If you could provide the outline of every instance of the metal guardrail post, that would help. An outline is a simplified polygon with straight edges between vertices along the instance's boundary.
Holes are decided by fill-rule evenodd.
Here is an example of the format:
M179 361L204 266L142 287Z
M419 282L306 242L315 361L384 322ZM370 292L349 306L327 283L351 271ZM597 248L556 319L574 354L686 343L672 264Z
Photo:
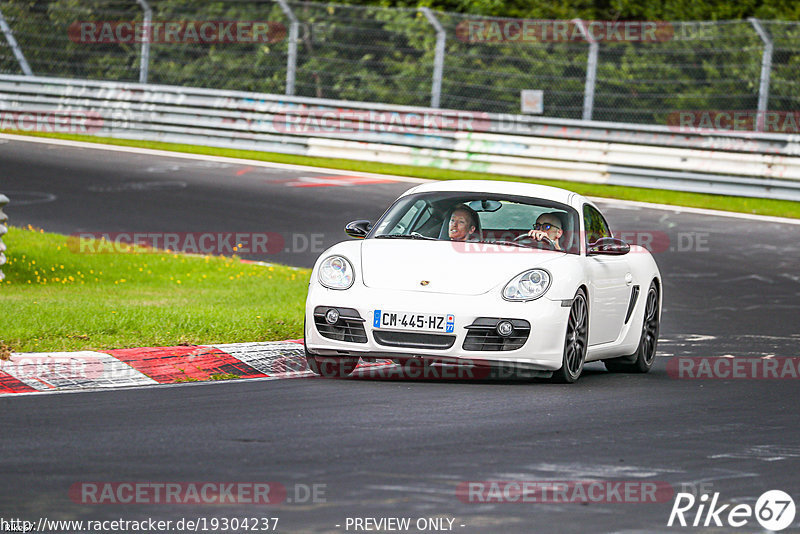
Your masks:
M290 21L287 64L286 85L285 95L292 96L295 94L295 87L297 56L297 45L299 29L299 21L291 9L286 0L277 0L284 14Z
M435 52L430 106L433 108L440 108L440 103L446 40L446 31L430 9L423 6L420 10L437 32Z
M142 41L140 57L140 70L139 83L146 84L148 80L149 63L150 55L150 39L152 34L151 30L152 14L152 10L146 0L136 0L137 2L142 8L144 12L143 19L143 31L144 33Z
M4 17L0 9L0 29L4 34L8 43L12 50L23 72L27 76L34 76L34 75L24 55Z
M586 76L584 98L582 120L592 120L598 58L599 46L598 42L590 35L586 28L582 19L577 18L570 21L576 24L584 38L589 42L589 52L587 62L587 72Z
M2 236L7 233L7 224L8 216L3 212L3 208L10 200L4 195L0 193L0 267L6 263L6 258L5 254L6 246L2 240ZM0 281L2 281L5 277L4 273L0 269Z
M773 50L773 43L769 35L764 29L760 21L756 18L752 17L748 19L764 43L764 50L762 56L759 91L758 106L758 114L756 122L756 131L764 131L765 116L768 105L768 101Z

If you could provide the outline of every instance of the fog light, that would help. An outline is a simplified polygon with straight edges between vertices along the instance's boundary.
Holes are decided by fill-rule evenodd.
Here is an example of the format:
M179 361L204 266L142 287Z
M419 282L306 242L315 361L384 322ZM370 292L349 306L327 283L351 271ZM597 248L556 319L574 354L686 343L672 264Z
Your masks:
M496 328L498 334L503 337L508 337L513 333L514 329L512 323L509 321L506 320L499 322Z
M331 307L326 313L325 318L327 323L332 325L338 322L340 314L337 309Z

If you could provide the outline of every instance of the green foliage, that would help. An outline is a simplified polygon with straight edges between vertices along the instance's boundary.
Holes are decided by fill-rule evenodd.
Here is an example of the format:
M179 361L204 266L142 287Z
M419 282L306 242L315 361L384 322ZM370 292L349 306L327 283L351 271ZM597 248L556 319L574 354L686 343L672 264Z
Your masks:
M417 6L432 7L447 33L441 107L505 113L519 113L521 89L544 89L544 116L581 119L589 48L585 41L474 42L464 38L466 21L485 16L569 20L578 17L588 20L689 21L696 20L723 21L718 23L673 22L665 38L656 42L602 42L600 46L593 119L664 124L675 110L754 110L757 106L763 44L746 16L800 20L800 4L786 0L712 0L700 3L689 0L667 0L658 3L627 0L583 0L566 4L552 0L533 3L521 0L420 0L416 1L356 0L353 5L292 2L294 14L300 20L295 94L299 96L429 106L437 35ZM36 75L128 81L139 80L140 43L83 43L68 39L68 29L78 21L142 21L142 11L133 0L4 0L2 9ZM285 38L269 43L153 43L150 48L149 81L153 83L284 94L289 46ZM153 21L270 21L283 24L288 33L289 20L275 2L153 0ZM800 108L800 23L764 22L775 42L769 109L791 111ZM4 40L0 39L0 72L20 73L20 69Z
M571 19L578 17L590 20L659 20L682 21L745 19L752 16L767 19L800 20L800 4L791 0L706 0L699 2L692 0L666 0L658 2L645 2L634 0L579 0L567 3L557 0L542 0L535 2L524 0L421 0L415 1L353 0L349 4L362 5L378 5L386 7L404 6L409 7L430 7L438 10L487 16L525 18Z

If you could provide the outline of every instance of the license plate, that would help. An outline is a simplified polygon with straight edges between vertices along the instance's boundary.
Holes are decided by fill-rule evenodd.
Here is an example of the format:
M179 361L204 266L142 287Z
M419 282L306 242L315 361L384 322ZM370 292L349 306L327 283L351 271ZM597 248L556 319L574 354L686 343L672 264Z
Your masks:
M373 327L377 329L407 330L418 331L454 333L454 315L450 314L439 315L431 314L374 310Z

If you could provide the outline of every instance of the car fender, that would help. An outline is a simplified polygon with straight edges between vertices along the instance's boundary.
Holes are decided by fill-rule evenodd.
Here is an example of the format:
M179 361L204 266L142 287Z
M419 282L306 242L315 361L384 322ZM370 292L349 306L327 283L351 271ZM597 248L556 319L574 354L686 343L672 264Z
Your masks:
M563 257L555 260L549 263L545 268L551 273L551 285L544 298L564 301L573 299L579 287L584 286L588 287L587 280L587 274L580 256L574 255L566 255Z

